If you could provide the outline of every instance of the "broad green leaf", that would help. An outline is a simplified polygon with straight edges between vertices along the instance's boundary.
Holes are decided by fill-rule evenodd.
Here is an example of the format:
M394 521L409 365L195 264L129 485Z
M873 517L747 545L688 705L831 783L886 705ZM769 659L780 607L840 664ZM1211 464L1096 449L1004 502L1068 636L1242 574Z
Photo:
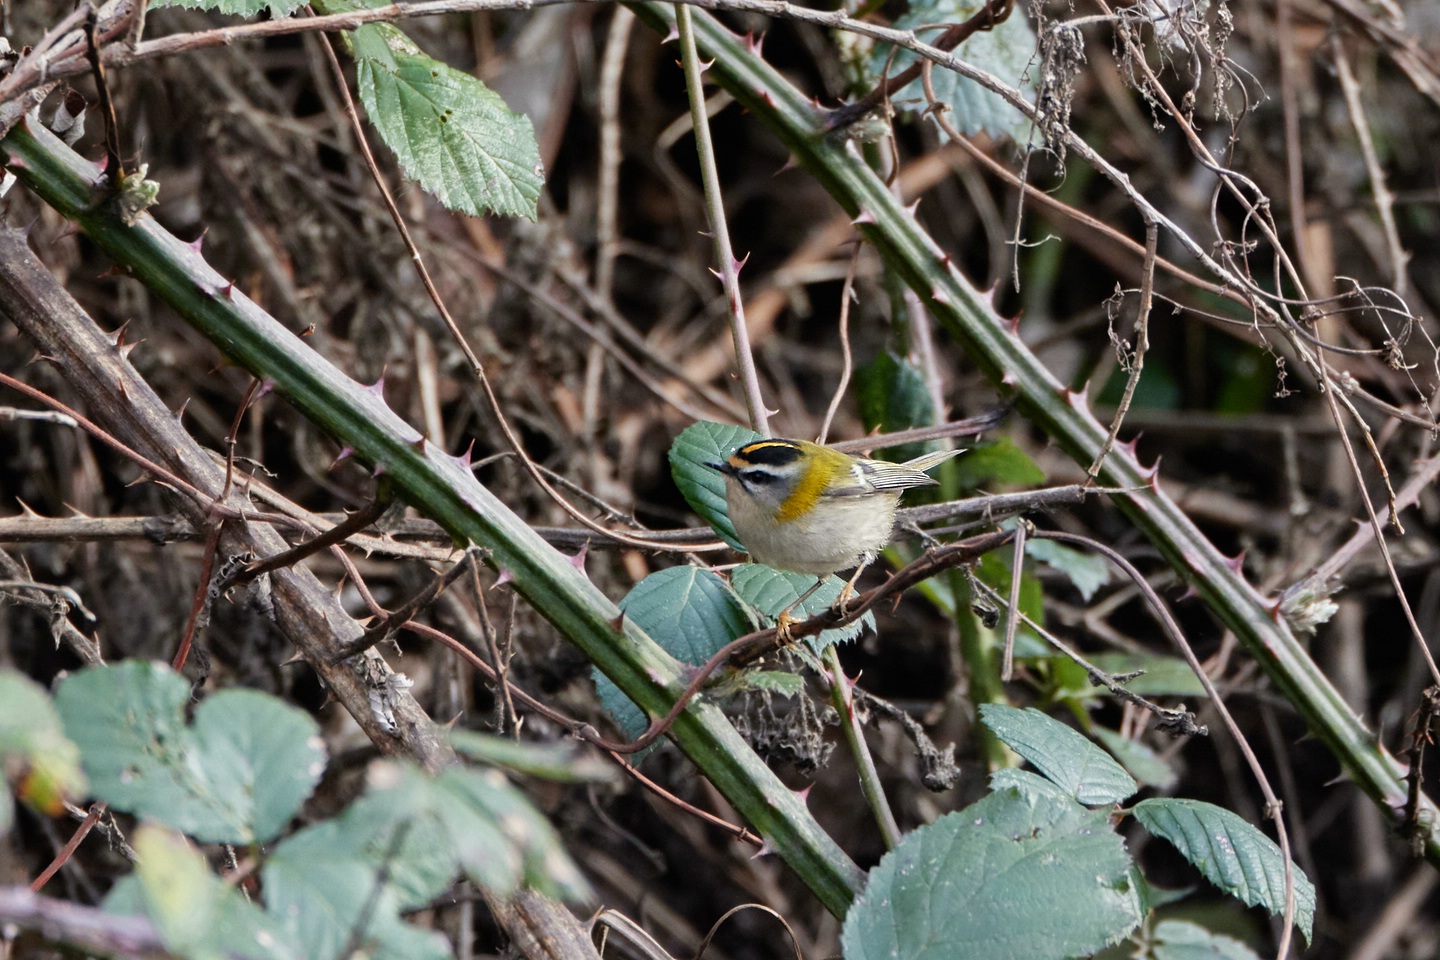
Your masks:
M834 575L829 576L821 586L802 602L797 604L797 600L816 583L816 576L778 570L762 564L742 564L731 572L731 584L737 595L773 624L781 612L788 610L791 618L797 621L808 619L826 611L834 605L845 585L845 581ZM846 626L822 631L818 636L806 638L807 643L817 653L832 644L852 640L868 628L875 629L874 615L867 612L862 618Z
M76 744L65 737L58 713L44 689L24 675L11 671L0 671L0 777L17 780L12 786L20 798L45 815L56 816L64 812L64 800L81 797L87 787L80 766L80 752ZM0 835L8 830L13 809L8 791L0 791Z
M402 921L401 913L427 905L451 886L459 870L496 897L511 896L522 884L557 897L576 900L588 897L588 887L548 822L499 771L452 768L432 777L409 765L383 761L369 767L367 792L338 818L307 827L278 845L263 870L267 900L311 956L336 956L359 925L378 956L402 958L410 951L421 958L449 956L443 939Z
M841 943L846 960L948 960L973 957L988 960L1059 960L1091 953L1124 937L1141 921L1141 909L1123 840L1111 830L1104 812L1088 810L1069 800L1007 788L912 832L871 871L864 890L845 918Z
M452 768L432 777L408 765L387 763L371 766L370 788L336 823L364 839L358 853L374 868L387 863L402 909L415 909L442 893L458 869L497 896L509 896L522 884L563 899L584 900L589 889L564 851L550 824L499 771Z
M154 924L168 949L177 956L198 960L241 958L245 960L298 960L305 955L276 920L245 899L239 890L215 877L202 854L188 845L183 838L155 824L144 824L136 833L132 844L139 857L135 873L122 879L106 896L103 906L108 913L119 916L145 916Z
M684 565L652 573L633 588L619 605L625 616L641 628L676 659L693 666L701 665L726 644L754 629L754 623L736 596L716 573L698 567ZM628 738L638 737L648 726L648 720L641 709L626 697L612 681L596 669L592 673L601 702Z
M304 5L307 0L151 0L150 9L170 7L213 10L220 13L249 18L255 17L267 11L272 19L280 19L288 16Z
M867 432L891 432L934 423L936 414L922 374L914 364L887 352L880 353L869 365L855 369L855 394L861 420ZM876 452L877 458L899 462L914 458L934 448L933 444L920 443L887 448Z
M1132 795L1137 789L1136 783L1112 757L1080 733L1033 708L1020 709L1000 704L984 704L979 708L982 721L998 737L1079 802L1089 805L1104 805L1118 802Z
M496 892L512 893L521 885L561 900L582 901L591 899L590 887L565 850L563 843L548 820L497 770L447 769L432 780L437 799L433 808L453 846L460 867L471 881ZM497 842L518 856L520 871L512 884L504 888L493 876ZM402 818L411 816L409 807L401 805L395 811ZM456 839L472 835L477 840L457 843Z
M1232 812L1202 801L1173 798L1155 798L1142 801L1133 808L1134 817L1151 833L1170 841L1209 881L1249 905L1262 905L1274 915L1283 915L1285 907L1284 860L1279 847L1256 827ZM1297 865L1293 867L1295 922L1308 942L1311 936L1316 903L1314 886Z
M996 792L1007 789L1018 789L1022 794L1033 795L1048 802L1063 801L1073 801L1074 797L1054 782L1030 771L1006 766L990 774L988 781L991 791Z
M1130 739L1104 727L1094 726L1089 731L1125 768L1143 786L1153 786L1162 791L1167 791L1174 787L1180 778L1173 765L1164 759L1147 745L1139 741Z
M1037 41L1021 6L1017 6L1011 16L992 30L977 32L954 52L960 59L988 72L1033 99ZM937 66L931 73L937 99L950 105L950 120L962 134L987 133L995 137L1008 136L1021 143L1028 139L1030 123L1017 109L983 86L950 70ZM936 23L961 23L983 8L986 0L911 0L908 11L895 20L894 29L910 30ZM867 66L875 79L884 70L892 48L882 44L872 51ZM915 53L897 48L889 70L896 74L916 60ZM903 89L903 97L923 97L923 87L918 79Z
M282 922L289 937L301 945L306 957L338 957L352 940L361 946L363 954L382 960L444 960L452 955L444 938L402 922L399 888L416 877L416 856L444 865L428 875L444 873L445 879L433 885L437 894L446 887L455 870L446 840L417 827L413 834L438 846L429 850L402 850L403 843L389 843L379 856L370 856L366 838L333 819L308 827L278 845L262 870L268 910Z
M1150 950L1147 956L1156 960L1259 960L1258 955L1241 941L1206 929L1191 922L1179 920L1165 920L1157 924L1150 938Z
M478 79L427 56L398 29L388 24L369 24L354 31L350 41L357 65L357 88L369 118L398 159L405 172L450 209L476 216L492 213L534 219L545 178L530 119L509 109L502 98Z
M203 856L177 834L151 823L141 827L135 838L134 847L137 857L136 875L142 884L149 916L170 948L186 956L218 956L217 944L206 944L207 932L216 927L222 894Z
M722 463L739 447L762 438L758 433L748 428L700 420L683 430L672 443L668 456L674 482L693 510L712 527L718 536L736 550L745 550L728 517L724 477L708 464Z
M326 758L314 719L268 695L246 690L225 690L203 701L195 711L193 725L186 726L183 711L190 698L190 683L161 664L132 660L115 667L91 667L70 676L59 687L55 700L67 732L80 748L84 766L95 794L118 808L163 822L204 842L257 843L274 838L293 817L322 774Z
M1067 577L1080 593L1085 602L1091 601L1096 591L1110 580L1110 567L1102 557L1080 551L1052 540L1035 538L1026 540L1025 551L1028 556L1049 566Z
M974 447L956 461L959 482L963 490L1007 486L1029 487L1044 483L1045 475L1028 454L1021 450L1006 436L995 441Z

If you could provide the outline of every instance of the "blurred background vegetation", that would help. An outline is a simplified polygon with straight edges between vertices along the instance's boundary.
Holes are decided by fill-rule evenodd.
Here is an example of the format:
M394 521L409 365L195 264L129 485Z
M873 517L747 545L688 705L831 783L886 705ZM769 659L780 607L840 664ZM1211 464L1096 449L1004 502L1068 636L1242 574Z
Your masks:
M641 23L622 33L613 5L582 4L404 20L403 29L433 57L480 77L533 122L547 177L536 220L457 217L402 177L383 147L376 153L450 311L485 363L498 399L531 456L579 498L657 529L695 524L665 462L671 439L696 418L744 423L723 294L716 279L677 52ZM1138 95L1106 4L1037 3L1014 11L1038 31L1074 19L1084 48L1073 78L1070 124L1166 216L1216 254L1257 239L1248 213L1222 192L1185 139L1195 135L1262 194L1313 307L1292 311L1337 368L1382 402L1360 406L1396 488L1435 453L1429 423L1439 379L1433 320L1440 297L1440 8L1428 1L1236 0L1200 8L1202 56L1145 27L1152 62L1177 93L1195 92L1189 130ZM109 70L124 155L162 186L153 215L178 237L200 237L214 267L353 378L383 382L387 403L440 447L457 453L473 440L481 480L535 526L573 525L515 464L461 356L428 300L359 156L320 41L308 34L240 43ZM1300 581L1354 533L1362 495L1384 501L1374 464L1362 461L1366 490L1353 477L1322 399L1280 339L1210 285L1158 270L1144 368L1121 438L1138 437L1140 461L1161 460L1162 485L1266 593ZM917 217L1064 383L1087 390L1103 421L1122 395L1144 265L1144 223L1124 195L1086 164L980 131L962 148L915 114L926 106L917 86L898 93L893 148L856 144L918 204ZM1198 604L1176 603L1189 637L1282 792L1296 859L1321 891L1315 958L1431 958L1440 951L1436 877L1305 732L1294 712ZM712 90L710 120L760 377L778 435L814 437L845 367L837 321L856 236L848 217L759 121ZM534 790L603 902L638 918L669 949L684 954L730 906L760 901L787 918L807 957L837 952L837 924L780 865L627 784ZM29 226L32 247L101 326L140 343L128 357L203 445L220 452L251 380L23 188L0 200L8 224ZM902 827L926 822L981 795L985 770L956 626L927 603L909 600L841 654L847 670L956 748L964 777L948 792L926 792L899 726L877 720L871 740ZM94 612L104 656L170 659L188 614L202 543L50 536L4 545L39 581L72 586ZM1346 565L1336 614L1311 640L1314 658L1391 751L1399 749L1427 678L1379 558L1371 550ZM160 516L173 510L164 492L85 434L49 422L0 418L0 515ZM916 349L916 314L870 249L860 247L848 327L854 367L878 377L887 363L925 371L948 419L994 410L1005 399L939 331L932 355ZM274 691L322 717L337 766L363 763L370 748L255 608L219 603L194 669L210 684ZM1175 773L1166 792L1213 801L1261 823L1263 803L1227 737L1176 742L1037 662L1008 691L1015 703L1061 704L1146 743ZM369 471L336 461L340 449L281 401L262 399L244 419L235 453L246 470L308 510L333 513L370 500ZM814 815L863 867L884 853L845 759L797 771L793 738L838 735L785 702L745 721L794 787L811 783ZM602 729L586 659L524 605L496 590L488 602L516 684ZM1093 653L1166 653L1132 587L1116 581L1087 598L1053 566L1036 565L1034 601L1050 627ZM731 29L764 35L764 58L829 108L869 88L856 39L790 20L728 11ZM446 650L404 635L396 663L433 719L493 729L498 698ZM1406 536L1391 541L1401 582L1427 638L1440 632L1435 496L1427 488L1405 515ZM1082 480L1084 471L1017 416L986 437L1005 437L1004 467L966 480L988 492ZM42 612L13 604L0 610L0 660L46 683L78 661L53 643ZM1096 502L1042 521L1111 543L1181 600L1156 552L1112 507ZM684 559L592 543L587 573L617 600L648 572ZM356 553L354 562L379 601L392 608L424 587L432 571L416 561ZM55 852L53 828L28 821L0 849L3 883L26 882ZM780 956L775 919L752 910L727 921L710 956ZM0 323L0 369L65 400L71 395L14 326ZM64 0L0 3L0 31L19 50L70 11ZM644 771L697 806L724 811L723 801L672 749L647 758ZM1213 927L1268 950L1263 917L1219 896L1187 901ZM862 372L828 436L853 440L877 424L864 409ZM1245 252L1258 288L1299 298L1264 242ZM231 22L194 10L153 10L147 38ZM1154 880L1180 888L1197 878L1170 850L1137 850ZM83 854L84 876L64 875L73 899L107 883L115 864ZM425 614L444 630L477 613L472 596L456 596ZM1026 199L979 157L1024 175L1048 197ZM504 939L483 915L470 950L493 954ZM80 152L103 156L103 126L94 110ZM1157 251L1188 271L1197 266L1168 233ZM345 572L322 554L310 563L325 583L342 584ZM902 4L871 4L863 14L883 23L907 13ZM531 717L526 736L559 735ZM93 104L92 79L72 83Z

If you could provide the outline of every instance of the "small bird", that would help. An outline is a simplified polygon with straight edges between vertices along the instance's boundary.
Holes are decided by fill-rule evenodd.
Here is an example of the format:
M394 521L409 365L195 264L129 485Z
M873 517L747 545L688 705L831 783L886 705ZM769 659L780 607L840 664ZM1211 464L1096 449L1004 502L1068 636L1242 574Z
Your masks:
M902 464L858 457L805 440L765 439L741 446L723 463L707 464L725 476L728 515L742 544L755 561L776 568L825 578L835 572L858 567L841 598L848 598L861 571L892 538L898 501L904 489L938 484L925 472L963 451L953 450L929 453Z

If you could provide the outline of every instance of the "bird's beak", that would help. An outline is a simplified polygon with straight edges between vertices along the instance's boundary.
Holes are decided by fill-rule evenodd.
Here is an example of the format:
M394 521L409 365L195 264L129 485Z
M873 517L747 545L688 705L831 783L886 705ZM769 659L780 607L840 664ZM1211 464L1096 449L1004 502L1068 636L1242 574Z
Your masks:
M719 472L724 475L731 475L734 469L727 463L723 463L707 462L706 466Z

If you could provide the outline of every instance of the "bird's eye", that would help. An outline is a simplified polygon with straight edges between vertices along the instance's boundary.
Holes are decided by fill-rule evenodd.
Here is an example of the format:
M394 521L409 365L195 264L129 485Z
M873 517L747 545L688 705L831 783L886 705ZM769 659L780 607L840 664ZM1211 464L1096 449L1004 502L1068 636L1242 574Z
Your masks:
M753 469L741 471L741 478L749 485L761 486L776 482L781 478L769 470Z

